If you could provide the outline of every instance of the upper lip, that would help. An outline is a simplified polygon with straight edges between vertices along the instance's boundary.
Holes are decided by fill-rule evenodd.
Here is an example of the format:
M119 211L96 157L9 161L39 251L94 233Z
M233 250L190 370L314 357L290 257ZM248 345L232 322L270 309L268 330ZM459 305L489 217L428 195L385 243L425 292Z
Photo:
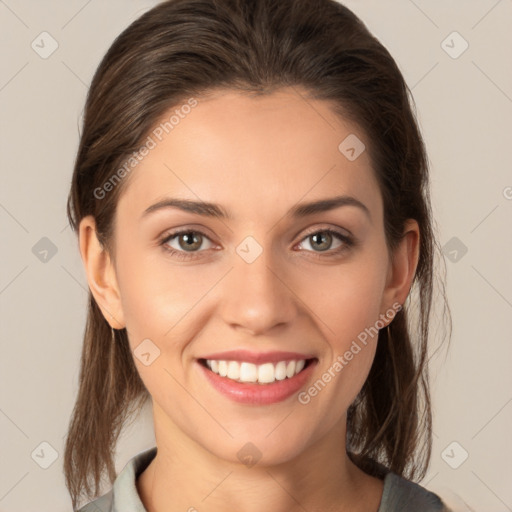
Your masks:
M254 364L275 363L280 361L303 360L311 359L316 357L310 354L303 354L295 352L280 351L264 352L255 352L244 350L230 350L232 351L219 352L206 355L198 359L215 360L236 361L253 363Z

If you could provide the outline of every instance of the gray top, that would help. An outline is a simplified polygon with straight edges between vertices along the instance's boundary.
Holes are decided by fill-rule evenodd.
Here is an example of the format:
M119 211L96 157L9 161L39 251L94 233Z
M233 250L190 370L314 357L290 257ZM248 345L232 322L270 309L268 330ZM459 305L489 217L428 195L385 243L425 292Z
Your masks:
M107 493L79 509L78 512L147 512L141 501L136 488L136 479L146 468L156 455L158 447L154 447L141 452L130 460L119 474L114 482L112 489ZM384 479L383 497L377 512L404 512L413 510L417 512L450 512L437 495L428 491L419 485L388 471Z

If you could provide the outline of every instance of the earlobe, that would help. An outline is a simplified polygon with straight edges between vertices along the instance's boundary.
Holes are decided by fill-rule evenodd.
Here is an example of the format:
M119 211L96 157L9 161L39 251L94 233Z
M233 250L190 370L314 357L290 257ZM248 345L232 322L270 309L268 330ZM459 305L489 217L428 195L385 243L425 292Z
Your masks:
M391 307L395 303L403 305L410 291L415 274L419 259L419 254L420 236L418 222L412 219L408 219L405 224L403 237L393 254L392 260L388 274L387 282L383 297L383 305L384 309Z
M108 323L115 329L122 329L125 325L124 316L121 305L120 294L117 282L114 265L108 251L102 245L98 239L96 231L96 225L94 217L90 215L82 219L79 226L79 241L80 251L87 277L90 290L102 313Z

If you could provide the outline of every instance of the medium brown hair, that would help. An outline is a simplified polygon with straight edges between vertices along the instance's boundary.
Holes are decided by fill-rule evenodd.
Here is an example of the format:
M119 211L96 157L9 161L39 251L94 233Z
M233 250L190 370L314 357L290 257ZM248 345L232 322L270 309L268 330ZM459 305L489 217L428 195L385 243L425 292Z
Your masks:
M357 399L348 409L347 450L354 461L368 473L379 474L379 464L404 477L419 478L425 474L431 451L431 411L427 369L429 328L435 272L434 257L439 248L433 230L429 191L428 163L425 148L413 111L412 96L392 56L349 9L332 0L168 0L147 11L117 37L102 60L94 76L87 96L82 131L67 206L69 222L76 233L82 218L93 214L99 240L111 254L116 204L129 178L125 178L102 198L96 194L140 145L168 109L217 89L229 89L254 94L269 94L283 87L298 87L312 98L328 100L338 114L360 127L369 142L368 149L383 199L386 242L391 252L400 241L406 219L416 219L420 230L419 260L410 296L387 329L380 329L376 354L370 373ZM116 476L113 453L121 430L133 413L139 411L149 397L133 361L125 328L116 332L113 344L110 327L89 291L89 304L80 366L79 389L66 440L64 463L66 483L75 507L81 497L97 496L105 470L112 484Z

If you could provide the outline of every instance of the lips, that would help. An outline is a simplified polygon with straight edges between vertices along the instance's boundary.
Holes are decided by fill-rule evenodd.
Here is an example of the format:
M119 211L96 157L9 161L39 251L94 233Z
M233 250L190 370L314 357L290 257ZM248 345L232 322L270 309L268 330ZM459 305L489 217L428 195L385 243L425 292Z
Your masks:
M308 354L285 352L256 353L245 351L230 351L216 354L210 354L198 360L201 370L211 385L226 397L238 402L250 404L270 404L284 400L298 391L305 383L310 376L317 361L315 357Z

